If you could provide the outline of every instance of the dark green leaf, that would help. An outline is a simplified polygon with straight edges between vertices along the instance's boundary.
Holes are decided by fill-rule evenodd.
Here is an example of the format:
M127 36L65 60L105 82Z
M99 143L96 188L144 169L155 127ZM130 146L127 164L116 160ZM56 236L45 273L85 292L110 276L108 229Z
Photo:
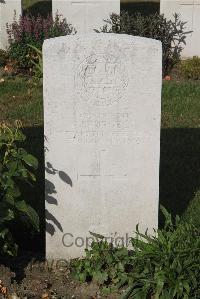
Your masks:
M36 229L39 230L39 217L35 210L30 206L23 200L21 201L16 202L15 206L19 211L28 216L31 222Z
M38 161L34 156L30 154L27 154L23 156L23 161L28 165L34 168L35 169L39 168L38 167Z

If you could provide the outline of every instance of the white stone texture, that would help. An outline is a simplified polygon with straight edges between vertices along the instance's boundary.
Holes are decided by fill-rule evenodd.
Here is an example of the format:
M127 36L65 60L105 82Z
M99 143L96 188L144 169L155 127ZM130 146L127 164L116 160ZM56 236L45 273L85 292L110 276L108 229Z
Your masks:
M125 35L109 34L97 34L93 34L69 36L46 40L43 47L44 63L44 104L46 163L46 194L47 226L46 249L48 258L75 258L83 255L87 237L91 237L89 232L102 234L107 237L115 237L114 245L118 241L117 237L132 236L138 223L143 232L148 228L150 233L158 225L159 171L161 97L161 66L162 56L161 43L155 40ZM61 242L64 237L64 246ZM83 238L84 242L80 247Z
M172 19L174 14L174 13L178 13L180 15L180 19L185 22L187 22L185 31L194 31L188 35L187 34L186 42L186 46L184 46L184 49L182 53L182 57L184 58L196 56L200 56L200 1L198 0L174 0L161 0L160 5L160 12L164 14L168 19Z
M120 0L62 0L53 0L52 3L53 16L55 16L57 13L63 15L67 20L70 23L75 27L78 33L90 33L94 32L94 29L98 29L104 25L103 19L109 19L109 15L112 13L120 13Z
M21 0L0 0L0 49L6 49L8 46L8 38L6 25L7 23L9 24L13 23L14 19L14 15L17 21L18 20L20 15L21 15L22 9L21 4Z

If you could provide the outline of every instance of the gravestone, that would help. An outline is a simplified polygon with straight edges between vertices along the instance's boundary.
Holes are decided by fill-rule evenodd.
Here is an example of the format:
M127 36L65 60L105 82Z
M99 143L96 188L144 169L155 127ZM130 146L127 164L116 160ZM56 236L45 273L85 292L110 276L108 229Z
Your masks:
M192 33L188 34L186 38L186 45L183 50L182 55L183 58L191 57L197 55L195 56L200 56L200 4L200 0L192 1L194 0L183 0L179 1L165 0L161 0L160 5L160 12L164 14L166 18L171 19L175 13L179 14L182 21L187 22L185 26L185 31L192 31Z
M94 233L100 234L112 241L114 245L121 244L127 245L129 236L133 236L137 223L143 232L148 228L150 233L157 226L158 218L160 129L161 101L161 43L155 40L125 35L109 34L93 34L69 36L46 40L43 47L44 63L44 109L45 131L46 189L46 211L47 227L46 250L48 258L75 258L83 255L84 250Z
M63 15L67 20L70 23L75 27L78 33L85 33L94 32L94 29L98 29L104 25L103 19L108 19L111 13L120 13L120 0L53 0L52 5L53 17L57 13Z
M20 15L21 15L21 0L0 0L0 49L6 49L8 46L8 38L6 26L7 22L9 24L13 23L14 17L15 15L16 20L18 20Z

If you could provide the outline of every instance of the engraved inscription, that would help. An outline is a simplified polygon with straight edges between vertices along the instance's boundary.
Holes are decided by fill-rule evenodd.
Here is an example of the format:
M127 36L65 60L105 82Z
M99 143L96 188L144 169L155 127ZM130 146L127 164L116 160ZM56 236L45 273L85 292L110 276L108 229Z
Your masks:
M128 127L128 120L129 114L127 113L93 113L88 112L84 113L81 113L77 115L76 125L77 129L87 130L91 130L118 129L127 129Z
M130 144L132 141L130 137L128 132L122 131L115 131L111 132L101 131L78 131L72 132L68 131L66 133L66 138L70 143L83 144L90 144L109 145Z
M96 106L108 106L116 102L121 98L128 83L127 80L127 75L125 71L125 67L120 58L109 54L95 54L86 58L79 66L75 76L75 83L76 89L80 97L90 104Z

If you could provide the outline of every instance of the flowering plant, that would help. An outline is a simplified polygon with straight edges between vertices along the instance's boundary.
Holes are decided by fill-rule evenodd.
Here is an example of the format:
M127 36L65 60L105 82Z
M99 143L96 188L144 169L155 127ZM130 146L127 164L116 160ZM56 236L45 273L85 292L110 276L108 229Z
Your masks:
M41 50L43 42L45 39L71 34L75 34L76 32L74 28L71 24L68 24L65 18L62 18L62 16L57 14L54 19L50 14L46 18L39 15L37 17L28 15L19 17L19 20L16 20L16 15L12 24L7 24L7 29L9 44L9 55L12 60L15 61L16 66L21 70L32 70L35 53L29 45L31 45Z

